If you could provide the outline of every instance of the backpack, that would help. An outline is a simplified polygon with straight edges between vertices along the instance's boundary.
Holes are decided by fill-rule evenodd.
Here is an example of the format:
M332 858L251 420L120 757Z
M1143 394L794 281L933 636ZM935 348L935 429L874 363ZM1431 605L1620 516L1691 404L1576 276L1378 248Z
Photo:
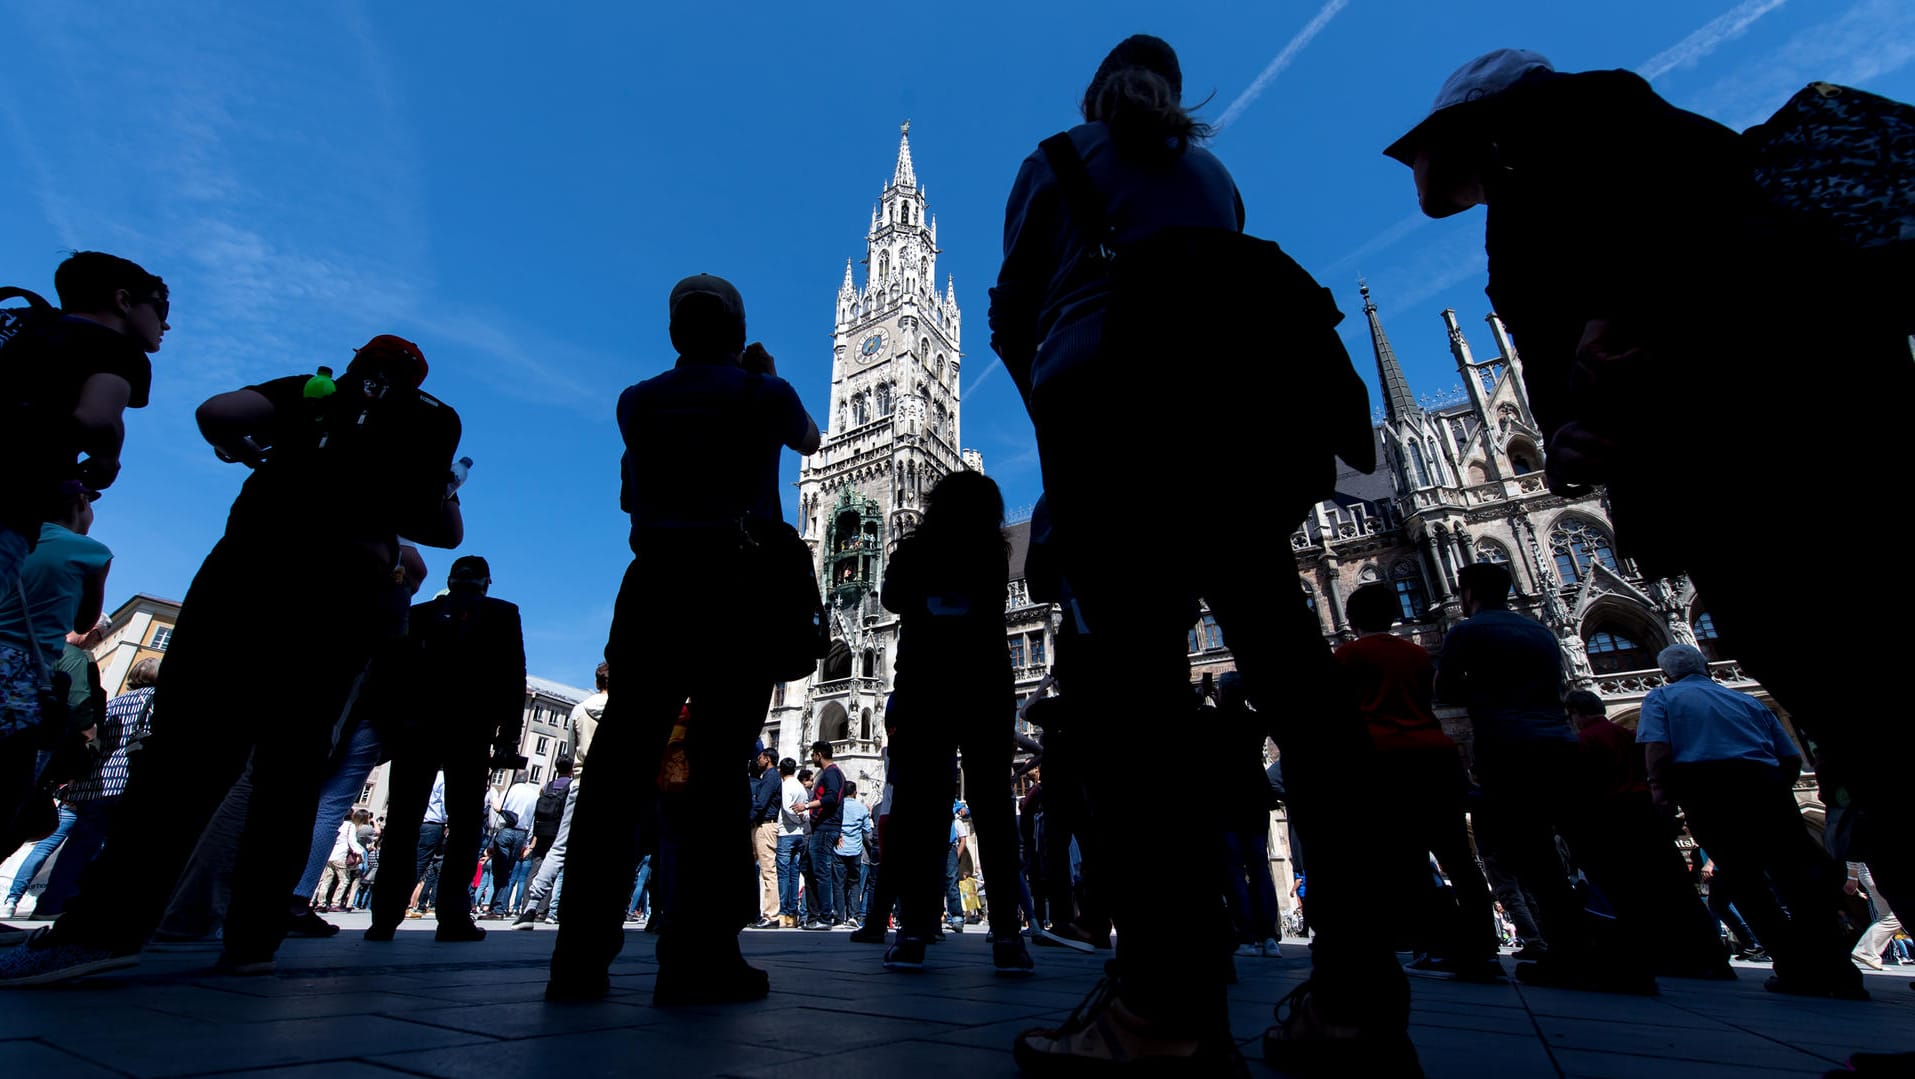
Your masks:
M1219 450L1211 457L1278 489L1274 493L1284 526L1301 519L1311 505L1334 494L1337 457L1366 474L1376 465L1368 393L1335 329L1343 318L1330 293L1276 244L1229 228L1167 227L1133 243L1118 244L1104 202L1068 133L1059 133L1039 144L1061 186L1074 225L1104 269L1110 286L1096 379L1073 394L1095 393L1071 407L1104 407L1103 386L1119 387L1116 407L1142 408L1174 425L1170 438L1201 432ZM1238 312L1230 318L1206 318L1204 312Z
M9 300L25 299L27 306L0 306L0 380L7 388L0 393L0 433L22 433L33 429L32 402L20 395L30 383L18 377L12 369L17 358L9 355L8 348L14 340L30 330L57 320L62 312L36 293L20 287L0 286L0 305Z
M541 791L534 812L533 834L536 839L557 835L569 789L569 784L565 787L555 787L557 779L548 782Z
M1862 250L1915 242L1915 189L1907 179L1915 173L1915 106L1828 82L1814 82L1796 94L1769 119L1742 134L1753 164L1755 185L1773 208L1808 225L1839 245Z
M25 299L28 306L0 307L0 350L4 347L27 328L59 318L60 311L38 294L30 290L12 286L0 286L0 304L8 300Z

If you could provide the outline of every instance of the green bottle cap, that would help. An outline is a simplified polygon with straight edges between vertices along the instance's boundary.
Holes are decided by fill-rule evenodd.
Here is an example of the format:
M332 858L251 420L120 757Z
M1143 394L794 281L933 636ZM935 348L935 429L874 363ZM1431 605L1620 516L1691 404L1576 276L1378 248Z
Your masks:
M303 396L307 398L322 398L332 396L336 391L336 384L332 376L332 369L326 366L319 366L315 374L309 378L303 389Z

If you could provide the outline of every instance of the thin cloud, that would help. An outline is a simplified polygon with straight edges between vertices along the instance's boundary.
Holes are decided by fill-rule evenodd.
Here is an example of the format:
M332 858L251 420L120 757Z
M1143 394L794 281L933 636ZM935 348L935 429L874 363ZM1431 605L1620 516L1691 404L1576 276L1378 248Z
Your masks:
M986 379L1002 367L1002 360L994 357L989 365L973 379L969 387L961 390L961 399L968 399Z
M1677 68L1691 67L1724 44L1740 36L1759 19L1784 5L1788 0L1744 0L1740 4L1707 23L1672 46L1657 54L1639 67L1637 72L1652 81Z
M1230 124L1258 99L1272 81L1292 64L1295 59L1328 24L1340 12L1348 5L1349 0L1328 0L1311 21L1298 31L1249 86L1232 101L1212 127L1219 133Z
M1860 0L1832 19L1802 28L1779 48L1751 60L1681 104L1741 129L1765 119L1810 81L1821 80L1862 87L1915 61L1915 4L1905 0Z
M1419 210L1404 217L1329 264L1324 269L1325 274L1334 274L1356 268L1360 261L1392 246L1419 230L1433 220Z

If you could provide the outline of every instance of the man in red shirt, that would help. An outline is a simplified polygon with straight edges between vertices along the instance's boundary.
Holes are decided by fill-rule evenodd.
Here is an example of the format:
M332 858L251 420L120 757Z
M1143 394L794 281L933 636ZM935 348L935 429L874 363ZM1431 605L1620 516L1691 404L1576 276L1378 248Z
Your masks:
M1347 617L1360 636L1336 649L1335 658L1347 674L1375 751L1373 796L1388 799L1394 808L1388 815L1400 823L1389 843L1383 871L1387 884L1427 899L1414 905L1409 928L1418 946L1430 951L1412 964L1412 970L1451 974L1467 980L1503 980L1491 893L1469 841L1463 806L1469 783L1456 746L1443 730L1432 709L1433 661L1426 649L1389 632L1402 611L1398 597L1389 584L1377 583L1359 587L1346 602ZM1437 888L1429 866L1432 853L1451 883L1446 894Z

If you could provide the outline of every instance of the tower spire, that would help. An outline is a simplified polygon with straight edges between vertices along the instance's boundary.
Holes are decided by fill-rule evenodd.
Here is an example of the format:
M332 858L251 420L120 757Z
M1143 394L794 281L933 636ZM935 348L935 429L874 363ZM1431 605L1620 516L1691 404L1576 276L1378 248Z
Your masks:
M910 121L906 119L901 126L901 137L897 160L894 170L893 184L916 186L916 181L909 140Z
M1385 403L1386 417L1389 421L1394 422L1421 414L1399 362L1381 324L1380 317L1365 280L1359 278L1359 287L1363 302L1363 310L1368 320Z

